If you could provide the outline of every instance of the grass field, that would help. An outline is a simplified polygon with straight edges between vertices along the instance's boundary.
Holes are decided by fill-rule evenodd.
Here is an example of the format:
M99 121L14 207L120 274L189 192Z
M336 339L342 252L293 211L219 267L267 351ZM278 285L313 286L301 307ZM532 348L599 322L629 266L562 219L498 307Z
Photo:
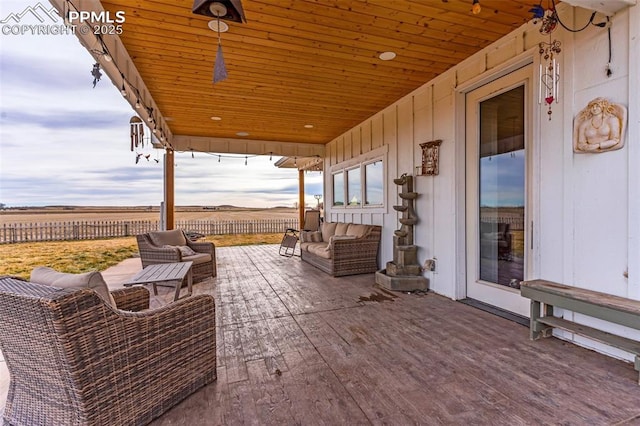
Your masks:
M13 275L28 279L32 269L37 266L49 266L62 272L79 273L96 270L101 271L122 261L138 255L137 244L134 237L100 240L6 244L0 245L0 275ZM280 243L283 234L245 234L241 235L208 236L204 241L211 241L218 247L244 245Z
M28 279L31 271L35 266L43 265L52 267L62 272L79 273L95 270L101 271L126 259L137 255L138 251L135 237L109 239L74 241L4 244L0 245L0 275L15 275ZM0 224L56 222L103 220L101 221L132 220L159 220L158 208L142 207L48 207L44 208L13 209L0 212ZM283 207L264 209L226 206L213 208L193 207L177 207L175 216L175 220L221 220L276 219L297 218L297 209ZM210 236L204 240L214 242L217 247L237 245L268 244L279 243L282 238L282 233L276 234L253 234Z

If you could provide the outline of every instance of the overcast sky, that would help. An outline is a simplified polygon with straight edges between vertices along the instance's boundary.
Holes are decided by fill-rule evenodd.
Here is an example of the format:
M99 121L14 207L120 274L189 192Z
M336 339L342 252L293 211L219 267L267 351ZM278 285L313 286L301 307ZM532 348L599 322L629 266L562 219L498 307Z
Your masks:
M93 89L91 71L94 60L73 35L53 35L7 34L4 28L0 36L0 203L10 206L78 205L108 206L158 205L162 200L162 151L145 149L144 154L150 154L149 161L142 159L137 165L129 146L129 119L135 113L106 75ZM176 153L175 186L176 205L218 205L227 204L252 207L292 206L298 199L297 171L290 169L277 169L267 156L250 158L246 167L244 158L219 157L200 153ZM37 6L38 0L16 1L1 0L0 5L0 21L5 20L11 13L18 14L30 6ZM306 175L306 202L313 206L316 202L312 195L322 193L321 173L313 172ZM29 14L22 16L20 24L39 24L36 18ZM45 0L41 4L49 9L51 4Z

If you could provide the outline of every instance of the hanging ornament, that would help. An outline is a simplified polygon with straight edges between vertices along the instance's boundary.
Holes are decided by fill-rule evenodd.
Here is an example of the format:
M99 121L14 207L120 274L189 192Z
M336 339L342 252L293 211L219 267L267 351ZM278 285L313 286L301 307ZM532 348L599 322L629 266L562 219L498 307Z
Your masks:
M541 22L540 33L547 35L554 31L556 29L558 22L558 17L556 12L554 8L548 8L544 13L542 17Z
M102 76L102 74L100 71L100 64L96 62L93 66L91 73L92 76L94 77L93 82L93 87L94 89L96 85Z
M545 14L545 10L542 6L541 1L539 5L535 5L528 11L533 14L532 15L533 25L537 24L538 20L542 19L543 18Z
M548 109L547 113L550 121L552 112L552 103L559 103L559 91L558 87L560 72L560 66L555 56L561 52L561 45L560 41L556 40L551 41L551 36L550 41L539 43L540 63L539 103L541 104L543 100Z
M144 129L143 120L136 116L133 116L130 120L130 125L131 151L133 152L139 146L144 148ZM139 160L139 158L136 159Z
M223 56L221 44L218 44L218 48L215 61L214 67L214 71L213 82L216 83L225 80L227 77L227 72L226 67Z
M220 22L220 16L224 16L226 13L226 9L222 5L223 9L213 11L216 15L216 20L209 23L209 27L213 29L217 32L218 40L218 44L214 67L213 84L225 80L227 77L227 72L222 50L221 41L221 32L226 32L229 28L227 24L223 22Z

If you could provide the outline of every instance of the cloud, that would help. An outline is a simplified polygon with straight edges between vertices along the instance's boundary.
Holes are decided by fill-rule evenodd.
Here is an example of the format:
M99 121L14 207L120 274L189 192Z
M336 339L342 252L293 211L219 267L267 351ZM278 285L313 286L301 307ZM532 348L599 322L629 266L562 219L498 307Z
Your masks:
M163 198L163 152L146 147L137 151L151 157L135 163L136 152L130 152L129 119L135 112L105 74L96 87L92 88L91 68L95 61L74 36L1 36L0 48L0 202L12 206L73 205L159 205ZM268 157L248 157L244 166L245 157L223 154L219 163L218 156L188 152L175 154L175 200L177 205L210 205L231 204L250 207L291 206L298 201L298 179L296 169L277 169ZM304 177L308 203L315 205L313 194L322 193L322 174L312 173ZM28 1L14 2L3 0L0 4L0 17L19 12L32 3Z
M108 128L116 129L119 126L124 126L128 121L130 115L124 112L116 113L101 111L71 111L51 112L46 114L12 110L3 110L0 120L1 126L23 125L30 126L37 125L47 129L56 129L71 130L75 129L86 130L98 130Z

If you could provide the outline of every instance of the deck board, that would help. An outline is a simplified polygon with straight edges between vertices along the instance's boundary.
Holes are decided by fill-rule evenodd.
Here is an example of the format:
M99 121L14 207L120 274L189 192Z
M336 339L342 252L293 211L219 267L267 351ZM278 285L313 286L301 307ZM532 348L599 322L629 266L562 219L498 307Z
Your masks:
M200 390L155 421L153 425L226 425L249 424L297 425L301 424L348 425L411 424L439 425L462 424L515 425L544 424L640 424L640 387L636 383L637 375L632 365L552 338L530 342L527 327L434 294L388 294L375 287L373 274L333 278L295 258L279 257L277 245L218 248L218 277L193 285L194 294L213 294L216 298L218 381ZM172 302L174 290L160 287L152 307Z
M194 293L214 293L218 310L218 382L201 390L153 423L154 425L197 424L425 424L429 425L460 424L520 425L533 424L601 424L632 423L640 417L640 391L632 365L552 338L530 342L527 327L431 293L419 295L396 293L390 295L375 287L373 275L333 278L296 258L279 257L276 245L223 248L218 250L218 278L194 285ZM169 302L169 293L159 303Z

